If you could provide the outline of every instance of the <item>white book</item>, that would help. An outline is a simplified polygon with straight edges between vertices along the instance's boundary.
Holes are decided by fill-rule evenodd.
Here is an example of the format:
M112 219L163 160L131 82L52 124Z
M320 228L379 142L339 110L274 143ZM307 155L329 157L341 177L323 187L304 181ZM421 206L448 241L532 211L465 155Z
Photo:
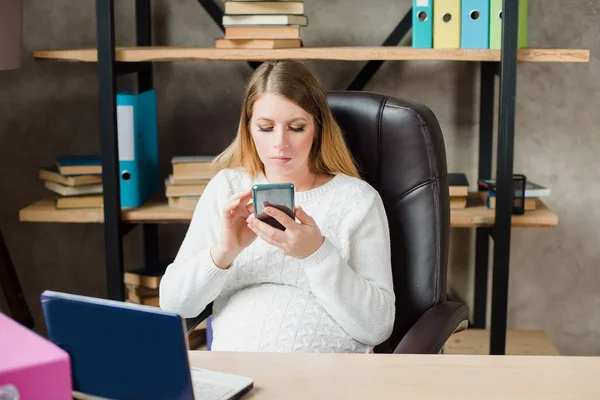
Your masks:
M249 2L227 1L225 2L224 13L226 15L266 15L264 14L273 15L304 15L304 2L273 2L269 1L265 2Z
M48 189L63 196L75 196L87 194L99 194L103 192L103 184L95 184L76 186L68 186L58 183L50 181L45 181L44 186Z
M222 22L223 26L257 25L285 25L306 26L308 23L308 18L304 15L224 15Z
M304 0L231 0L229 1L242 2L266 2L264 1L271 2L304 2Z
M525 197L530 198L551 196L551 189L542 185L541 185L529 180L526 180ZM483 182L487 188L493 192L495 192L496 188L496 179L484 179ZM521 193L519 190L515 190L514 196L520 197Z
M540 185L532 181L527 180L525 190L525 197L543 197L550 196L551 192L550 188ZM520 191L517 191L516 196L520 196Z

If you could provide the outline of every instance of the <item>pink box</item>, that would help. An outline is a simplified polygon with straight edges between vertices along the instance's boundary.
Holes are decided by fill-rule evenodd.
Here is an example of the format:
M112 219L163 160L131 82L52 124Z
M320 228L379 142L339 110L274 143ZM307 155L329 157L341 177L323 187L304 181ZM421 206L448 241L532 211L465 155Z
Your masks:
M57 400L73 398L71 372L69 355L59 347L1 313L0 314L0 393L5 395L15 388L19 392L19 400L40 399Z

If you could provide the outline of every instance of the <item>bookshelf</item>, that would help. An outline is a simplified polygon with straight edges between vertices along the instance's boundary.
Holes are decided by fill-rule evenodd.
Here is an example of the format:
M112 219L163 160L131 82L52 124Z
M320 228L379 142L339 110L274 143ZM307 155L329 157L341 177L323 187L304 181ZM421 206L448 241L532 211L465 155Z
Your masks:
M20 221L25 222L78 223L104 223L104 213L101 208L79 209L65 209L59 210L55 208L54 198L44 198L20 210L19 215ZM169 207L165 199L153 199L143 206L135 209L125 209L121 211L121 217L124 222L131 223L189 223L194 211ZM494 210L488 209L485 205L486 192L474 192L469 195L467 208L451 210L451 226L457 228L490 228L494 226L495 216ZM537 198L537 206L535 211L529 211L522 215L514 215L512 219L512 227L519 228L551 228L558 225L558 216L549 209L541 200Z
M73 209L55 209L55 202L53 198L44 198L18 211L21 222L41 222L64 223L104 223L104 212L102 208ZM151 200L141 207L133 209L125 209L121 210L121 218L123 222L132 223L189 223L192 216L192 211L169 207L166 200Z
M465 61L496 62L501 60L501 50L439 49L414 49L410 47L332 47L264 50L254 49L225 49L203 48L165 47L116 47L115 52L115 60L119 62L161 62L184 61L262 61L274 59L363 61L370 60L395 61L420 60L445 61ZM520 49L517 54L517 60L523 62L589 62L590 56L589 50L567 49ZM97 49L93 48L85 49L43 50L34 52L34 57L38 59L44 59L83 62L97 62L98 58Z
M479 162L477 180L492 178L494 130L497 134L495 174L498 184L496 211L484 208L481 193L471 193L468 208L451 212L452 227L476 228L474 305L472 327L485 328L489 263L491 257L493 266L490 342L490 354L505 354L511 235L512 228L546 228L558 225L558 216L539 200L538 209L521 216L511 216L512 200L511 192L514 157L515 105L518 64L530 62L561 63L586 63L590 61L590 51L585 49L517 49L518 0L503 0L502 50L466 50L416 49L396 46L411 28L411 8L381 47L333 47L266 50L243 50L152 46L151 0L135 0L135 15L136 47L115 47L114 0L96 0L96 18L97 48L57 49L35 51L33 55L38 60L62 62L97 62L99 115L104 193L104 210L54 210L52 199L43 199L20 210L20 220L29 222L104 223L107 298L124 300L122 239L132 224L144 224L144 247L147 265L158 265L157 228L158 223L188 222L191 215L190 211L169 209L165 200L154 200L136 210L121 210L117 152L116 95L116 75L137 73L138 90L143 91L153 88L153 62L259 61L277 59L368 61L349 89L356 90L377 71L382 61L418 61L476 62L480 65ZM216 23L220 21L219 7L211 0L200 0L201 4ZM495 104L495 77L499 77L499 101ZM494 239L493 256L489 255L489 237ZM497 114L498 127L493 126Z

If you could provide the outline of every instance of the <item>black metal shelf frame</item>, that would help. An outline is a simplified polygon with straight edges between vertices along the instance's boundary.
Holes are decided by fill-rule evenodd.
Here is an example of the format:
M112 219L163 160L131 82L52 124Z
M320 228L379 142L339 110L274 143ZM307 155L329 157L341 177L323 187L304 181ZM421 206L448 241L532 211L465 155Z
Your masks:
M515 109L517 62L517 45L519 0L503 0L503 16L501 62L481 62L480 87L480 119L478 179L492 178L493 129L495 86L496 74L499 78L498 138L496 171L497 187L497 206L495 212L495 226L491 228L477 228L475 249L476 253L474 305L472 327L484 329L486 320L489 236L494 238L491 313L490 355L505 355L506 338L512 204L511 193L514 153ZM123 260L122 238L132 228L121 221L116 106L116 76L120 74L137 73L138 91L144 91L153 88L153 76L152 63L115 63L114 12L114 0L96 0L98 67L99 132L101 137L101 147L104 190L104 225L107 298L124 301ZM152 46L151 0L135 0L137 46ZM157 224L143 224L145 263L150 271L159 267ZM352 90L361 90L375 74L383 61L368 61L347 89ZM396 46L411 30L411 8L381 46ZM222 12L214 0L198 0L211 17L222 28L220 18ZM249 63L254 69L258 63Z

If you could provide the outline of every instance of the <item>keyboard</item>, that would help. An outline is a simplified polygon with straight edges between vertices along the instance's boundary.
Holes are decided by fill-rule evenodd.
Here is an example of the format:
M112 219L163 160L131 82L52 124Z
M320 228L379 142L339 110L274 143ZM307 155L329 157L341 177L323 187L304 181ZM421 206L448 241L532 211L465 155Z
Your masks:
M202 369L196 368L191 368L191 377L195 399L210 400L226 400L230 399L240 392L253 382L248 378L240 376Z

